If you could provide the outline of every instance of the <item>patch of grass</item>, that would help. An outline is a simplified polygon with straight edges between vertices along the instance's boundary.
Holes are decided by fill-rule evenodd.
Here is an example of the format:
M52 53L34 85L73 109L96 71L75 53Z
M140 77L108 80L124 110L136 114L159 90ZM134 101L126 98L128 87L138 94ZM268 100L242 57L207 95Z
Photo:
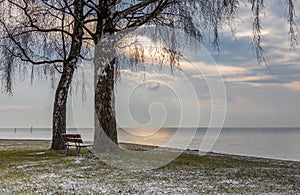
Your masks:
M182 154L173 161L163 167L153 170L142 171L126 170L122 170L103 163L99 158L94 156L84 149L79 156L66 156L64 151L42 150L12 150L0 151L0 194L40 194L48 193L55 194L116 194L120 193L131 194L154 194L152 193L170 194L229 193L227 194L256 193L283 193L295 194L300 193L300 170L292 166L260 160L238 158L230 156L212 156L214 155L201 156L190 154ZM150 157L144 161L149 161Z
M1 164L5 164L22 162L27 161L36 161L40 160L49 159L56 157L57 157L58 153L55 152L50 150L8 150L3 150L5 151L0 151L0 160ZM39 155L34 155L34 154L38 154Z

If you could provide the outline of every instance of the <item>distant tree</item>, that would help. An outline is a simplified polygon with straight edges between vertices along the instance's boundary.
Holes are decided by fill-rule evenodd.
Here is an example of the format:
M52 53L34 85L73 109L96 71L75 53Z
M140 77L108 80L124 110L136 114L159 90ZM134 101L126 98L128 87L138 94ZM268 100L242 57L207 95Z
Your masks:
M8 0L2 0L1 4L5 6L8 4L15 7L23 15L19 15L12 11L8 11L1 16L1 22L7 43L2 43L2 53L5 57L2 63L4 78L11 78L12 72L11 66L17 58L23 62L35 64L48 64L61 70L65 76L61 76L61 81L57 89L54 109L53 122L57 120L58 124L53 124L53 149L61 148L56 141L65 126L65 113L65 109L67 93L78 59L83 56L83 45L94 47L100 47L95 49L95 54L98 58L94 59L95 89L95 128L94 149L101 151L111 150L109 142L118 144L114 102L114 88L117 68L120 62L115 55L115 51L111 47L109 38L116 34L121 33L127 30L147 25L161 25L181 30L202 42L205 32L210 32L212 45L218 50L219 42L219 33L225 25L234 24L238 17L238 12L241 3L250 4L253 20L253 47L259 63L264 64L265 60L262 45L261 21L264 14L264 0L144 0L59 0L55 1L43 0L20 0L16 1ZM292 47L296 44L295 9L293 0L286 0L290 37ZM168 36L172 48L167 50L170 56L169 63L171 68L178 66L178 58L176 50L176 36ZM11 80L5 79L5 87L9 92L11 88ZM47 40L45 44L37 45L38 40ZM46 55L40 52L48 52L52 55ZM32 45L39 46L43 45L47 48L36 47ZM158 36L166 36L158 33Z

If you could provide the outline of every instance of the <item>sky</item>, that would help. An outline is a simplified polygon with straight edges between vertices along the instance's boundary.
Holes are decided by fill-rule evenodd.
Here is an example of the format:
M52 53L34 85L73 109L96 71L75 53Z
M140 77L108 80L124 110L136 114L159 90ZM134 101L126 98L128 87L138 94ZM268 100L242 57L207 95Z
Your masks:
M300 65L299 44L295 51L290 49L288 37L288 28L284 13L283 4L268 2L263 23L263 46L265 50L271 72L264 66L259 66L251 48L251 21L249 7L240 10L240 20L235 27L235 37L226 27L221 34L220 52L213 50L208 43L199 53L188 47L184 49L187 58L181 61L182 70L171 73L168 68L164 68L157 72L157 68L149 65L147 71L141 74L127 69L121 70L122 76L116 87L116 106L118 125L122 127L150 127L173 126L205 126L217 124L227 127L300 127ZM52 109L54 93L48 81L37 79L32 86L29 80L21 80L16 76L14 92L13 96L0 93L0 127L51 127L52 119ZM75 85L71 97L68 102L68 127L93 127L93 105L92 70L87 68L85 79L90 82L86 88L87 98L83 103L80 91L76 92ZM295 0L295 5L298 15L300 11L300 2ZM81 72L78 71L76 78L81 78ZM300 26L300 19L296 17L296 23Z

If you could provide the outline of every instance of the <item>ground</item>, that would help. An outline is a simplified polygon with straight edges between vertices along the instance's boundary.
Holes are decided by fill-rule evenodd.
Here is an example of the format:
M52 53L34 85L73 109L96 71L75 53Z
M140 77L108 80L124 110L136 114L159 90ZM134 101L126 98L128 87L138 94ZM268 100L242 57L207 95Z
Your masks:
M210 154L203 156L194 155L192 151L184 153L171 163L157 169L140 171L131 171L118 169L105 164L98 158L92 155L88 150L84 150L80 156L66 156L63 151L57 152L48 149L50 143L43 141L39 142L35 141L4 141L0 140L0 194L198 194L202 193L207 194L240 194L244 193L259 194L300 194L300 163L234 156L230 155Z

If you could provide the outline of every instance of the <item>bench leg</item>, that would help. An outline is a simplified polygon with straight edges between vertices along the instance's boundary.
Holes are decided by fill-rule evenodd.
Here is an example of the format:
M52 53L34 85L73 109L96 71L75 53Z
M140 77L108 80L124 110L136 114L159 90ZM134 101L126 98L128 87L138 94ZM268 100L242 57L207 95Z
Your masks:
M66 155L68 155L69 146L66 146Z
M77 146L76 149L76 156L78 156L80 152L80 147Z

